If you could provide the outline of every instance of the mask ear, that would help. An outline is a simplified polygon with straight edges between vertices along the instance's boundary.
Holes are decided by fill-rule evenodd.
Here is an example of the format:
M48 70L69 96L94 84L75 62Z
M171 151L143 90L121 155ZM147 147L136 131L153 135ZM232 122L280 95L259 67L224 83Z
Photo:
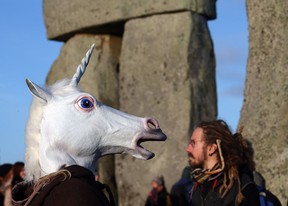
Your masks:
M26 83L31 93L37 97L42 99L43 100L47 102L52 98L52 95L51 94L40 87L39 86L28 79L26 79Z

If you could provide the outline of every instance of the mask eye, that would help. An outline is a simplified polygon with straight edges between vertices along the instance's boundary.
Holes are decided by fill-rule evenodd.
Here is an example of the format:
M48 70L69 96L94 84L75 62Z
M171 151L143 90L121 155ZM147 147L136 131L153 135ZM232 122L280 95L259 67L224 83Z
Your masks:
M80 106L83 108L89 108L93 107L93 103L88 99L86 98L82 99L80 101Z
M80 98L77 102L77 106L78 105L80 109L87 111L89 111L93 109L94 107L94 99L93 99L90 97L85 96L85 97Z

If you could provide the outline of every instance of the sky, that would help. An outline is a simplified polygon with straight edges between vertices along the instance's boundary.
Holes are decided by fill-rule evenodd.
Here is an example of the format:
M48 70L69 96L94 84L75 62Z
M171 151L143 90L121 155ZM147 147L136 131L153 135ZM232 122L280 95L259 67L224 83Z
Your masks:
M1 28L0 37L0 144L0 164L7 163L14 163L17 161L24 161L25 157L25 128L29 113L32 96L26 86L25 79L28 78L39 85L44 85L46 77L51 66L58 56L62 47L63 43L49 40L46 37L46 31L42 11L42 0L36 0L22 1L16 0L1 0L0 5L0 24ZM216 57L216 73L218 104L218 117L228 122L234 132L239 121L243 98L248 50L248 29L245 4L245 0L217 0L217 19L209 22L209 26L214 45L214 50Z

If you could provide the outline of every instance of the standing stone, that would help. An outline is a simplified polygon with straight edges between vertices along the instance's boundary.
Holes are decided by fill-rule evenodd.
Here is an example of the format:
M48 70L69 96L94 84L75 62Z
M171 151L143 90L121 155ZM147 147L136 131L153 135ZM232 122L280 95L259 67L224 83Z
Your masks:
M105 35L96 35L80 34L82 35L77 35L65 43L58 58L54 63L47 77L47 84L49 85L62 78L72 78L72 77L85 54L92 44L95 43L95 47L93 52L87 69L80 83L80 86L83 91L88 92L93 95L101 102L107 105L117 109L119 108L119 94L118 71L119 60L121 45L121 38ZM100 181L106 184L108 184L117 202L117 191L115 179L115 171L114 156L110 155L99 159L99 167Z
M256 167L266 179L266 184L267 188L277 195L281 201L282 205L286 205L288 197L288 134L287 130L288 126L288 50L288 0L282 0L275 2L268 0L261 1L257 0L253 1L247 1L247 7L249 23L249 53L245 91L244 104L242 108L239 126L244 126L243 135L252 141L255 152Z
M120 60L120 110L137 115L154 117L158 120L163 131L167 134L168 138L167 142L145 143L144 147L156 153L156 157L148 161L140 160L124 155L116 157L116 174L119 197L119 205L143 205L151 187L151 181L154 176L163 175L165 179L167 188L170 192L171 186L179 179L183 168L188 164L188 160L185 149L191 134L194 124L203 119L214 119L217 115L215 77L215 62L212 42L205 17L189 11L179 13L159 15L128 21L125 27Z

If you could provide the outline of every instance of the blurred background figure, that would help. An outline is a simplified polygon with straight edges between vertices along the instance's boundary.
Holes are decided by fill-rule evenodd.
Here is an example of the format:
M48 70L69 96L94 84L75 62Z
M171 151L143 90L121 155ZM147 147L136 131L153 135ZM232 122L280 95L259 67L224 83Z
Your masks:
M14 165L8 163L0 165L0 206L12 206L12 202L11 193L12 189L16 184L21 182L23 181L25 177L25 173L24 164L23 162L17 162L13 164Z
M97 171L95 171L95 181L99 181L100 177L99 172Z
M260 202L261 206L281 206L281 203L277 196L272 193L271 191L266 188L266 182L264 178L260 173L255 170L254 169L253 174L254 181L259 191Z
M169 193L167 191L165 184L164 177L162 176L158 176L154 178L152 182L152 188L148 195L147 199L146 200L145 206L171 206L171 201Z
M7 163L5 164L0 165L0 206L8 206L12 205L11 200L11 186L13 175L13 168L12 170L13 165Z
M13 169L13 175L12 184L12 188L18 183L23 181L25 177L25 171L24 162L16 162L15 164L14 162Z
M170 193L171 201L173 206L188 206L189 204L190 194L191 188L192 190L193 182L191 176L191 167L189 166L187 166L183 169L181 178L173 185Z
M263 206L281 206L281 203L277 196L272 193L271 191L266 188L266 181L262 174L256 170L256 164L254 160L254 149L252 143L252 142L247 139L244 139L246 142L248 150L247 151L250 158L250 169L252 170L253 174L253 179L256 185L259 192L260 201L260 205Z

